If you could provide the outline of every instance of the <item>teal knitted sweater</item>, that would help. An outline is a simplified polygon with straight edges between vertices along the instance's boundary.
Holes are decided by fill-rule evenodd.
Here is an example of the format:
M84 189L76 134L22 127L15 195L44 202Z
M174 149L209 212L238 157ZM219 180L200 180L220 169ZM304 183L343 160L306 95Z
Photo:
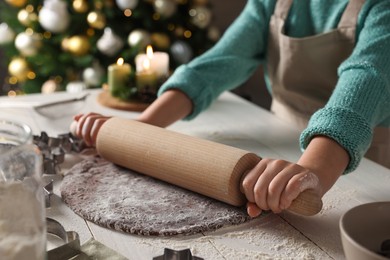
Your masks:
M354 170L369 147L375 126L390 126L390 0L367 0L358 16L357 41L352 55L339 66L338 71L339 79L334 91L326 105L312 116L307 127L302 133L300 139L301 149L305 149L313 136L318 135L325 135L334 139L348 151L351 159L346 172ZM243 83L251 76L258 66L267 62L267 42L269 27L269 21L275 7L276 0L248 0L246 7L215 46L207 52L185 65L180 66L170 78L160 89L159 94L171 88L179 89L186 93L193 103L194 107L192 114L187 119L193 118L206 108L224 91L232 89ZM303 37L323 33L336 27L347 4L348 0L295 0L290 10L285 29L288 35L294 37Z

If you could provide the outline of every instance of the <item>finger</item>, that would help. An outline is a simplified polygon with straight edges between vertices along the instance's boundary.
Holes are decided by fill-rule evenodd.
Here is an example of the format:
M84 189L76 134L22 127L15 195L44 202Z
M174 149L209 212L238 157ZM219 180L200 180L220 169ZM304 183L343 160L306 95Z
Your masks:
M254 188L255 185L259 177L262 173L264 170L266 166L266 160L268 159L263 159L252 169L246 174L242 182L243 193L244 193L246 197L249 202L255 202L255 196L253 192Z
M266 168L261 175L257 181L254 188L255 200L257 206L264 210L269 210L270 208L268 204L268 196L269 196L268 192L269 186L271 182L280 172L285 166L286 162L282 160L272 160L270 161L269 161Z
M87 113L89 114L85 114L80 117L79 117L77 126L76 130L76 134L78 137L82 137L82 130L84 126L84 124L88 117L96 115L99 115L96 113Z
M93 143L92 138L92 128L93 128L96 121L97 120L101 119L103 116L99 114L92 114L94 115L90 115L85 119L82 130L82 136L87 146L92 146Z
M95 121L92 127L90 137L91 135L91 144L92 146L96 146L96 142L98 133L102 125L106 122L108 118L106 117L102 118L100 118Z
M77 121L76 134L76 136L81 137L81 133L84 123L86 119L87 115L83 115L79 117Z
M319 190L319 180L317 176L313 173L307 170L303 172L292 177L289 182L288 182L284 191L282 194L280 201L281 203L281 208L286 209L290 206L293 200L297 198L300 193L307 189Z
M262 212L262 210L254 203L248 202L247 205L247 212L250 217L254 218L259 216Z
M293 176L298 174L304 170L302 167L296 164L285 161L285 165L282 169L271 181L268 187L268 191L267 202L269 208L275 213L280 213L283 209L281 206L281 197L288 183Z
M73 120L77 121L85 114L79 113L81 114L78 114L74 116L73 115Z

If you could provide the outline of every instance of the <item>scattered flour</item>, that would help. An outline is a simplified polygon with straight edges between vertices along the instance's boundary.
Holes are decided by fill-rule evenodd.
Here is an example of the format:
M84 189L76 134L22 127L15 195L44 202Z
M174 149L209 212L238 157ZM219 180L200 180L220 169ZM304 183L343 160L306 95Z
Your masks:
M0 253L1 259L14 260L41 260L45 259L46 250L45 245L46 237L44 209L44 205L38 199L39 195L33 193L23 182L16 182L9 183L0 182Z
M193 255L207 259L227 259L231 260L262 259L329 259L329 256L313 243L284 221L278 216L271 214L261 216L261 217L250 222L234 227L223 228L215 232L209 232L203 236L199 237L186 237L165 239L156 238L152 240L147 238L138 241L139 245L149 249L155 253L161 252L161 248L169 248L179 250L189 248Z

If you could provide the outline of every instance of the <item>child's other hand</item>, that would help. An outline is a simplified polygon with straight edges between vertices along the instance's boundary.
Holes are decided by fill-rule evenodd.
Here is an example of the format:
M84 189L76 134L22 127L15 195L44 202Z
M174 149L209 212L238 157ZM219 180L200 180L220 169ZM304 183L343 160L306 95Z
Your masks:
M297 164L282 160L270 159L262 159L244 178L242 184L243 191L248 201L247 206L247 212L252 217L257 217L264 210L271 210L275 213L279 213L290 206L292 201L302 192L307 189L312 189L318 191L321 195L321 189L318 177L311 171Z
M111 118L111 117L104 116L100 114L94 113L90 113L86 114L79 114L73 117L74 121L71 125L70 128L71 133L78 137L82 138L87 146L96 146L96 141L97 135L101 127L107 120Z

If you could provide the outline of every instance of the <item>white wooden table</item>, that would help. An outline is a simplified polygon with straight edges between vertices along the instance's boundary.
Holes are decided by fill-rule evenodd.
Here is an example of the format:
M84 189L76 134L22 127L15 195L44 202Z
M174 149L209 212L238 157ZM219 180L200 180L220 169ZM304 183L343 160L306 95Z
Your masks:
M333 188L325 195L323 212L313 217L302 217L286 212L279 215L268 214L245 224L198 235L165 238L136 236L118 232L98 226L79 217L63 203L58 195L61 177L57 176L55 183L55 194L52 198L52 208L48 209L47 215L63 224L66 230L78 231L82 244L92 237L130 259L150 259L163 254L164 248L179 249L190 248L193 255L208 259L344 259L338 224L342 214L354 206L369 202L390 200L390 170L365 159L354 173L341 177ZM206 111L194 120L189 122L182 121L172 125L169 129L234 146L254 152L263 157L274 157L295 161L301 154L298 144L299 131L281 121L267 111L244 100L230 93L225 93ZM51 137L67 132L72 119L72 104L65 110L68 114L52 119L42 116L30 108L5 108L1 105L11 101L15 104L21 102L25 104L32 102L37 103L50 100L62 99L77 94L57 93L49 95L32 95L14 98L0 97L0 117L24 122L32 128L35 135L45 130ZM96 101L96 97L100 90L92 90L80 112L90 111L129 118L135 118L138 113L115 110L101 106ZM75 162L74 157L68 159L63 167L64 171Z

